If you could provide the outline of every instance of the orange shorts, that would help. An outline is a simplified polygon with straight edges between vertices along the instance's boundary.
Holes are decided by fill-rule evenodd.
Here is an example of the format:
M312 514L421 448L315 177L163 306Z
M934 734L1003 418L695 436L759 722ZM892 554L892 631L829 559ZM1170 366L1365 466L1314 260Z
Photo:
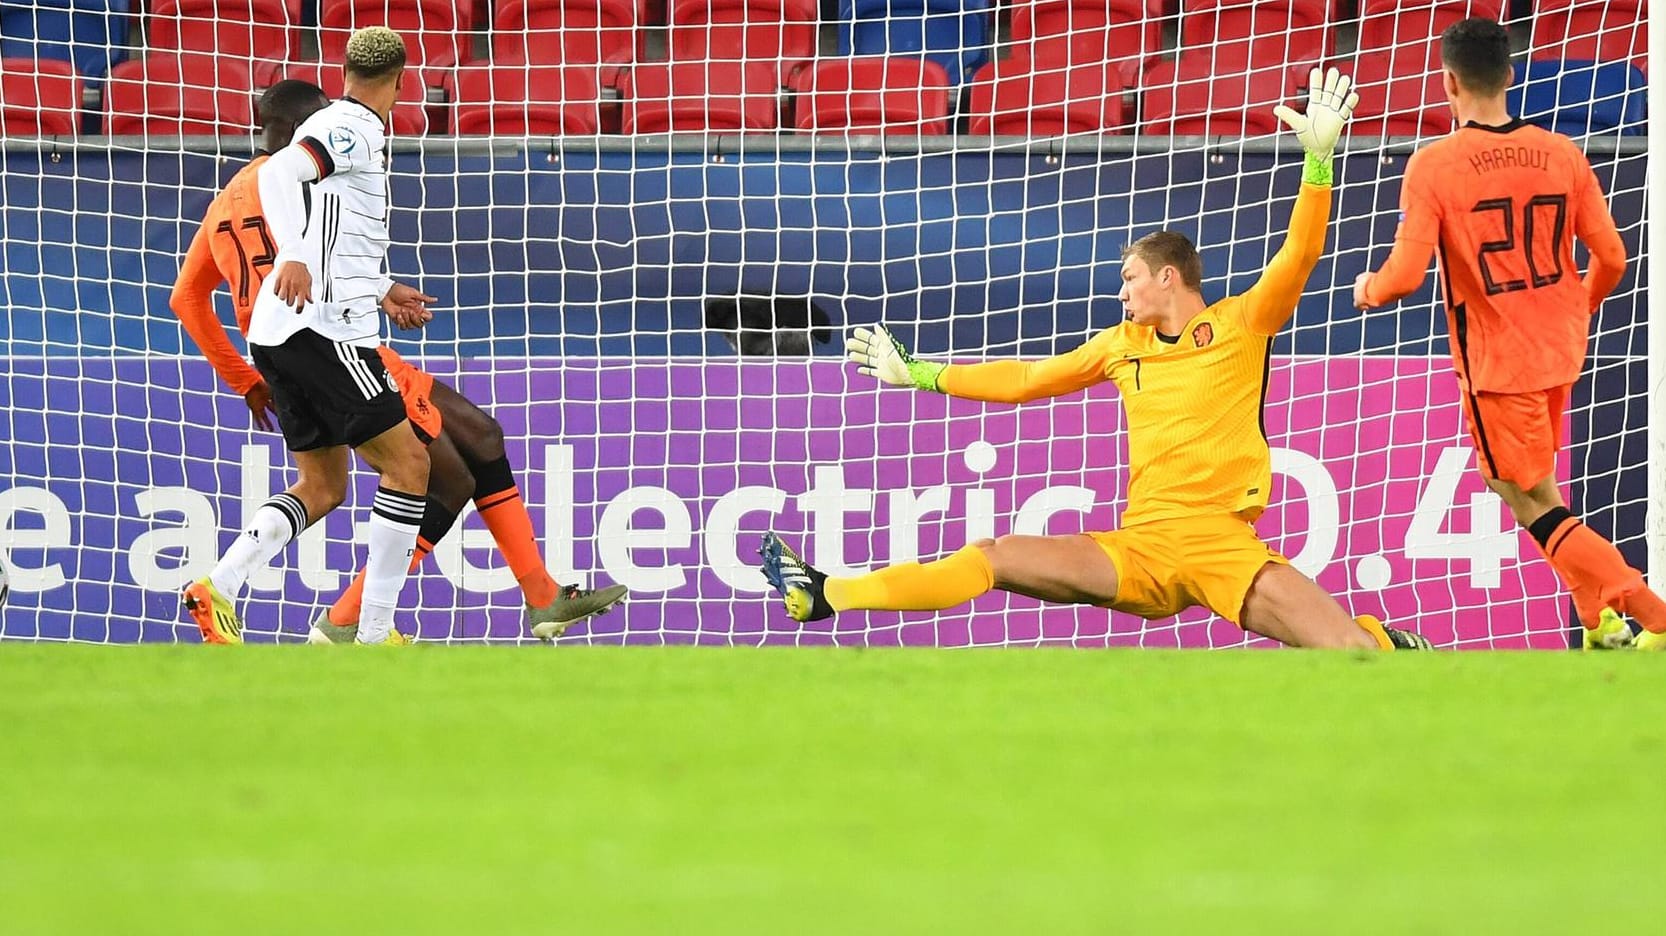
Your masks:
M1192 606L1205 606L1224 619L1240 624L1245 599L1258 573L1270 563L1289 565L1287 559L1262 541L1251 524L1230 514L1157 520L1113 531L1089 533L1116 566L1118 581L1116 597L1108 606L1149 620L1172 616Z
M378 350L386 368L397 386L404 401L408 418L426 444L437 439L442 429L442 418L439 410L432 400L434 377L408 363L393 350L383 345Z
M1525 490L1555 475L1556 459L1562 443L1562 423L1572 385L1565 385L1544 390L1516 393L1468 392L1463 394L1466 424L1476 448L1479 468L1486 478L1510 482Z

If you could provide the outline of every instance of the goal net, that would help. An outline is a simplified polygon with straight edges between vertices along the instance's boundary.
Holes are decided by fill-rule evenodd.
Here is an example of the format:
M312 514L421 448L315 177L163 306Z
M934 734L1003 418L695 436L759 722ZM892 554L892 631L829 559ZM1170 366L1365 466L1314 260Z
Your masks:
M1593 162L1634 262L1593 323L1592 353L1571 405L1559 475L1575 511L1644 569L1649 435L1643 13L1635 2L1292 0L827 0L319 0L0 0L0 435L0 552L11 584L0 637L101 642L193 640L177 591L208 571L254 507L293 478L280 437L254 429L244 402L221 386L167 307L174 274L209 200L257 146L252 99L273 80L300 76L341 94L340 51L350 28L386 21L405 35L414 62L392 115L392 273L442 299L436 321L389 343L497 417L552 572L560 582L629 585L623 609L573 628L568 643L1241 646L1245 632L1200 610L1157 621L995 592L943 613L851 613L802 627L788 620L756 568L759 536L773 529L831 575L943 555L981 537L1112 529L1120 522L1128 470L1123 416L1112 387L1014 408L879 387L840 360L849 327L883 322L921 356L967 360L1062 353L1121 320L1119 258L1125 243L1158 228L1184 231L1202 250L1207 301L1248 288L1280 245L1301 174L1301 152L1271 116L1275 103L1300 103L1311 64L1333 64L1357 77L1361 109L1338 154L1331 236L1292 322L1271 346L1264 416L1276 478L1260 533L1351 609L1419 629L1443 647L1567 647L1571 609L1553 573L1475 472L1433 277L1404 303L1360 314L1350 304L1353 277L1387 257L1408 154L1450 129L1434 36L1465 14L1507 21L1518 55L1512 106L1529 119L1574 135ZM468 514L403 592L398 626L431 641L522 640L521 595L479 518ZM359 467L347 502L252 579L243 606L250 640L297 640L358 568L373 478Z

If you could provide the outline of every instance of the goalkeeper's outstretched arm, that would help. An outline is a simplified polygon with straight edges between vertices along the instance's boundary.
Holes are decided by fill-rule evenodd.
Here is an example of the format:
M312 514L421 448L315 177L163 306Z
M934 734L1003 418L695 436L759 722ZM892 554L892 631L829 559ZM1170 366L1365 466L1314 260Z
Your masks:
M1304 114L1282 104L1273 109L1278 118L1295 132L1305 154L1301 189L1292 212L1285 241L1256 284L1244 294L1246 319L1253 330L1262 335L1276 335L1294 313L1306 283L1323 252L1332 198L1334 149L1359 99L1351 89L1351 79L1334 68L1325 73L1316 67L1310 71L1309 95Z
M872 376L889 385L909 387L988 402L1019 403L1077 392L1108 379L1109 356L1106 349L1115 329L1107 330L1071 352L1040 360L1006 360L969 364L948 364L917 359L881 324L873 328L857 327L847 339L847 355L863 375Z

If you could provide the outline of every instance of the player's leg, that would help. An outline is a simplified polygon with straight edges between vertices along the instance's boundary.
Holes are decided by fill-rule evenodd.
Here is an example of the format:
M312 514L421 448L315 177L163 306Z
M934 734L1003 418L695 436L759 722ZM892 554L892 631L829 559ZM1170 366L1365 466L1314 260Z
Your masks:
M346 447L337 446L292 453L298 470L298 481L287 490L266 500L256 511L208 576L187 586L184 596L185 607L208 643L241 643L242 624L234 605L251 574L267 565L290 541L343 502L349 469Z
M380 476L371 516L357 640L362 643L380 643L390 639L394 607L406 579L425 508L425 496L429 472L429 454L407 420L400 418L391 426L354 448Z
M1284 563L1268 561L1257 573L1243 601L1239 622L1242 628L1291 646L1308 648L1409 649L1427 646L1426 642L1408 632L1386 627L1373 616L1353 617L1323 588L1296 569Z
M296 461L299 476L295 485L261 505L209 575L185 587L184 606L208 643L241 643L242 624L234 603L252 572L268 564L289 541L341 503L345 493L348 471L347 452L332 435L332 421L316 407L309 376L316 376L315 360L320 351L312 332L301 332L278 347L252 346L252 358L271 390L281 432Z
M446 432L442 432L428 447L430 464L428 492L408 572L414 572L455 524L458 515L468 500L474 485L473 477ZM308 639L316 643L351 643L356 637L366 573L362 567L357 575L320 619L315 620Z
M1428 646L1419 636L1384 626L1372 616L1352 617L1323 588L1289 565L1288 560L1261 540L1251 524L1238 516L1225 514L1156 521L1106 536L1107 548L1129 572L1117 606L1150 618L1168 616L1197 603L1245 629L1292 647L1390 649Z
M790 616L799 621L821 620L843 610L939 610L958 606L995 588L1054 602L1105 605L1116 599L1117 569L1103 549L1090 536L1010 536L975 542L942 559L924 563L906 562L853 577L827 577L803 561L773 533L766 535L762 549L765 577L784 595Z
M380 475L368 529L368 546L357 639L361 643L404 643L392 626L393 610L406 578L424 512L430 467L427 449L408 416L404 400L386 362L377 349L325 341L320 347L320 385L334 394L335 433L344 440ZM334 358L335 367L326 367L324 361Z
M592 590L558 585L550 575L507 455L501 423L442 381L431 380L427 391L475 479L471 494L478 511L524 594L529 625L536 636L548 640L561 635L574 621L609 610L626 596L626 588L620 584Z
M1560 428L1570 386L1529 394L1471 394L1465 405L1477 443L1481 472L1489 487L1502 498L1521 526L1528 530L1552 567L1571 591L1579 618L1586 629L1586 646L1597 647L1625 646L1631 633L1616 612L1633 615L1650 632L1666 632L1666 602L1645 586L1641 572L1630 567L1611 542L1576 518L1567 507L1555 481L1555 460L1560 448Z

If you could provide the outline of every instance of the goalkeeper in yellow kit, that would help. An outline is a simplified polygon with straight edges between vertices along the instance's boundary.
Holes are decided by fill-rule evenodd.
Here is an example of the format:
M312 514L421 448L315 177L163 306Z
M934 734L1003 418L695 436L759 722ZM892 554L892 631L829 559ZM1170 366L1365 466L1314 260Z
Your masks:
M1048 601L1093 604L1156 620L1200 604L1248 630L1293 646L1427 649L1427 640L1367 616L1351 617L1332 597L1259 539L1251 524L1267 506L1272 470L1261 418L1272 338L1292 316L1305 283L1323 251L1331 200L1331 153L1357 101L1346 76L1314 70L1305 115L1281 105L1275 113L1296 132L1305 150L1303 181L1284 244L1252 289L1208 306L1201 295L1202 260L1187 237L1167 230L1142 237L1123 251L1121 300L1128 318L1066 354L1042 360L949 365L914 359L884 328L854 330L848 354L864 373L889 384L990 402L1018 403L1075 392L1107 380L1116 384L1127 412L1131 478L1121 530L1060 536L1010 536L975 542L935 562L902 564L849 578L827 577L804 562L772 532L763 539L764 574L785 599L787 611L797 621L819 620L845 610L936 610L953 607L996 588Z

